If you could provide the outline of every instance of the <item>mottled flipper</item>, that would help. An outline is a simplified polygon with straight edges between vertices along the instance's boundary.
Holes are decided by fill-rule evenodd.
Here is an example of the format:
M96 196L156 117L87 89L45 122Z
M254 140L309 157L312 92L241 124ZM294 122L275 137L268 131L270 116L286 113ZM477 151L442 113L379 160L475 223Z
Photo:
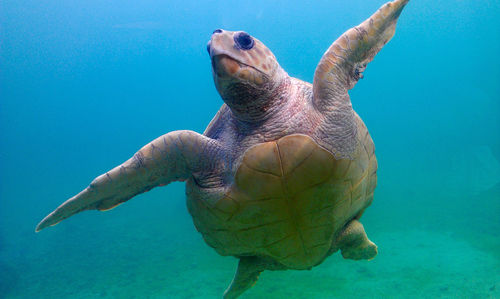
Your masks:
M367 238L367 236L363 226L358 220L352 220L346 225L341 233L337 238L337 246L340 248L342 256L347 259L351 259L356 260L365 259L369 260L374 258L377 254L377 246Z
M332 101L340 101L345 100L349 101L347 94L347 90L353 88L357 81L362 77L362 73L368 64L385 44L391 39L394 34L397 20L402 10L409 0L395 0L384 5L368 19L359 25L350 29L334 42L323 56L315 71L313 86L314 100L315 106L320 109L327 109L332 106Z
M145 146L127 161L93 180L87 188L65 202L40 222L36 228L37 232L46 227L51 226L81 211L94 209L104 211L113 208L139 194L158 186L166 185L173 181L182 181L190 177L192 173L212 167L219 148L216 141L192 131L174 131L160 137Z

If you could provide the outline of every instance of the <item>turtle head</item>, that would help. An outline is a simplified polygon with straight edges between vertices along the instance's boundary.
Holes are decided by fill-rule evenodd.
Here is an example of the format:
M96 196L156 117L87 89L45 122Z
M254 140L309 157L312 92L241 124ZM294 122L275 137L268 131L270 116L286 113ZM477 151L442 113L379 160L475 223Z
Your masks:
M213 76L217 90L223 99L237 117L243 120L256 120L264 117L267 111L273 106L276 90L288 76L280 66L271 51L259 40L242 31L227 31L218 29L213 32L211 39L206 46L211 59Z

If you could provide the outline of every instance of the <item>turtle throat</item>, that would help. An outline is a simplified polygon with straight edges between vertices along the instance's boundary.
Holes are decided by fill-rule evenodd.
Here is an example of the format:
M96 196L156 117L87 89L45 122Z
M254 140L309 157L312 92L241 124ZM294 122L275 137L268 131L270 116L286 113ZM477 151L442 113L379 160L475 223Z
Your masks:
M220 93L223 100L227 104L235 118L241 121L254 123L264 121L279 111L281 107L285 104L288 98L288 93L291 83L290 77L283 71L281 74L273 76L272 80L267 80L259 85L243 81L238 81L228 82Z

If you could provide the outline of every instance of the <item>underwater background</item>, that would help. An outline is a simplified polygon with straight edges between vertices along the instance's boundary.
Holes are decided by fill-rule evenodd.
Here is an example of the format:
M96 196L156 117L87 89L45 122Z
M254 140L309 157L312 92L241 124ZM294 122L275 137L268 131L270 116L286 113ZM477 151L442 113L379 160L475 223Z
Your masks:
M0 5L0 298L220 298L233 276L238 261L232 257L221 257L203 242L186 209L183 183L176 183L145 193L108 212L84 212L36 235L35 225L58 205L87 186L93 178L119 164L156 137L173 130L190 129L201 133L223 103L214 87L206 44L214 29L244 30L267 44L289 75L312 82L315 67L325 50L341 33L365 20L383 4L385 0L256 1L51 1L1 0ZM500 298L500 1L411 0L401 15L395 35L368 66L364 77L350 93L353 106L366 123L375 142L379 168L374 202L361 219L370 238L378 245L379 255L372 261L343 260L338 252L310 271L266 271L242 298Z

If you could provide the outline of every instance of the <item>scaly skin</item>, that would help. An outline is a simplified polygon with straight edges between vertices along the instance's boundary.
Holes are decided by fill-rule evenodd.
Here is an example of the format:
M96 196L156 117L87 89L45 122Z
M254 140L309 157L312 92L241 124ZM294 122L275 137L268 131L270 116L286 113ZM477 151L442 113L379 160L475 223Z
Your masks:
M376 162L372 140L364 124L352 108L348 92L362 76L362 72L380 49L392 38L399 15L409 0L396 0L385 5L363 23L347 31L326 51L317 67L312 85L289 76L280 66L271 51L260 41L244 33L216 30L208 45L215 85L225 103L202 135L191 131L170 132L146 145L127 161L97 178L84 190L68 200L41 221L36 231L55 224L81 211L94 209L108 210L145 191L177 181L187 181L188 207L195 225L207 242L223 255L233 255L241 258L240 266L231 285L224 294L224 298L235 298L255 283L260 272L265 270L306 269L321 263L327 256L340 249L345 258L360 259L372 259L377 253L376 246L369 240L359 220L365 208L371 203L376 182ZM252 189L252 175L256 180L263 173L259 166L275 163L281 165L281 172L273 174L281 179L282 186L286 186L292 178L286 177L285 164L294 162L293 146L283 145L282 151L289 151L287 160L269 150L275 144L284 144L293 139L297 146L307 145L317 153L302 159L315 167L297 171L298 177L311 182L316 178L322 179L321 186L326 185L327 202L335 204L328 223L333 223L329 230L319 230L322 251L315 256L308 248L317 248L303 237L299 243L305 250L296 258L290 254L281 259L279 250L276 254L239 245L233 235L223 236L223 231L247 224L243 220L257 223L259 219L245 218L248 214L232 207L224 198L235 196L238 201L268 184L263 180ZM290 202L288 187L283 187L285 201L278 204L282 209L289 209L296 232L301 230L299 222L304 220L300 207L308 207L309 202L305 196ZM266 224L262 224L264 231L254 236L256 244L277 231L266 234ZM270 211L256 205L251 213L273 215ZM344 195L335 195L336 186L348 182L345 187L340 188ZM251 155L249 149L263 150L262 155ZM317 191L315 185L310 185L308 191ZM215 234L208 233L208 227L216 230ZM232 217L239 217L240 221L231 221ZM270 190L280 190L271 184ZM245 211L247 203L240 204ZM346 177L339 176L341 169ZM306 220L314 223L314 217ZM289 186L301 187L300 183ZM257 168L251 171L244 167ZM286 245L280 250L287 251Z

